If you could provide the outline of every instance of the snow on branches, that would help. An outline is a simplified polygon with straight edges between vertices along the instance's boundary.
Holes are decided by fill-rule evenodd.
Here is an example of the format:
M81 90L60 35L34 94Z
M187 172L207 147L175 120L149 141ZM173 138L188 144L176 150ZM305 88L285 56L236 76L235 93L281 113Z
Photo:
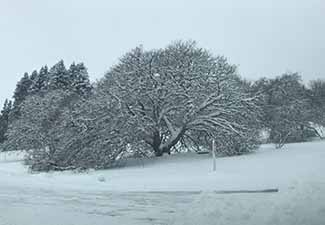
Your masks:
M199 131L210 136L215 136L220 133L243 135L248 129L247 121L256 116L256 98L245 93L241 86L240 80L236 74L236 67L228 63L223 56L214 57L207 51L196 46L195 42L176 42L163 49L146 51L141 48L136 48L121 58L120 62L109 71L99 87L103 93L106 93L116 100L124 113L116 116L126 116L133 126L131 134L139 137L153 149L156 156L160 156L164 153L170 153L172 147L179 143L181 139L195 131Z

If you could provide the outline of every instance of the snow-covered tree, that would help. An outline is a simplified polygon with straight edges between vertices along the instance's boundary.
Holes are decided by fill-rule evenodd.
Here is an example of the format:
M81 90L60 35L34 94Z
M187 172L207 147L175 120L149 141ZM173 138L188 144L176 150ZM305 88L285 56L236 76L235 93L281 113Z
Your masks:
M29 91L32 94L43 93L48 89L49 77L49 73L48 68L49 67L45 66L41 68L39 72L36 76L35 79L31 80L33 81Z
M69 74L64 64L64 62L65 61L61 60L59 62L52 67L51 68L49 71L49 87L51 90L55 90L59 89L63 90L67 90L70 84Z
M72 64L67 71L62 61L52 67L48 73L47 69L41 70L33 80L33 88L37 86L41 74L47 74L49 79L42 79L48 88L38 88L45 91L41 94L32 94L21 103L21 117L10 125L7 141L5 147L10 148L30 150L28 162L34 170L45 170L79 168L105 168L113 166L123 157L152 154L160 156L180 147L200 144L200 139L210 140L214 138L222 151L227 150L227 154L241 154L255 144L253 137L259 115L258 97L248 91L248 86L237 75L235 66L228 63L225 57L214 56L206 50L196 46L195 42L176 42L162 49L146 51L142 48L136 48L121 58L119 63L111 68L102 80L97 83L93 91L89 92L91 88L86 68L81 64Z
M20 114L20 106L29 94L29 89L32 83L32 82L27 72L24 75L18 83L17 83L13 98L14 98L13 109L11 114L11 118L14 119L18 118Z
M68 135L68 130L65 129L66 113L75 101L75 94L61 90L55 90L49 92L42 96L40 95L31 95L21 104L21 117L10 124L8 132L8 139L4 146L6 150L16 149L25 150L29 150L30 157L32 166L37 167L37 170L43 170L54 169L55 167L60 165L58 159L61 155L63 143L61 138Z
M6 99L4 104L3 108L0 113L0 143L3 143L7 138L6 139L6 135L8 128L9 120L9 116L11 112L12 108L12 103L11 101Z
M133 135L130 135L129 122L125 117L120 117L121 112L117 101L104 93L94 92L89 98L80 100L68 117L69 129L73 132L73 137L64 136L62 140L67 139L66 149L68 150L69 155L64 162L68 165L72 165L77 168L94 168L99 169L111 167L117 165L121 159L128 154L128 143L132 142Z
M315 80L310 83L309 96L311 102L312 116L312 122L321 126L325 127L325 80Z
M115 103L106 98L101 101L97 97L95 102L93 97L83 98L74 92L57 89L49 92L43 95L33 95L28 97L22 105L21 117L10 125L8 135L8 139L4 146L5 150L18 149L28 150L28 156L26 161L32 170L40 171L73 169L82 168L105 168L114 166L125 150L125 145L123 139L128 137L127 133L120 135L121 131L127 132L125 125L127 121L114 119L112 120L117 113L114 108ZM110 123L107 128L107 121L109 117Z
M286 143L296 141L304 141L309 137L315 135L315 130L310 126L311 118L311 113L313 110L310 106L310 101L307 94L308 93L304 85L302 84L300 76L296 73L290 73L271 79L261 79L255 83L255 89L264 95L264 101L262 106L263 110L263 126L270 131L270 141L274 143L279 147L281 147Z
M38 77L38 73L37 70L35 70L31 73L30 77L31 83L31 86L37 78Z
M72 63L68 71L70 84L70 88L73 92L77 93L82 96L85 96L89 94L92 88L91 84L90 83L88 74L87 69L82 62L78 64Z
M228 63L225 57L211 55L207 50L197 47L195 42L189 42L176 42L163 49L146 51L139 47L126 54L116 66L112 67L98 86L99 92L109 96L117 101L120 113L115 115L114 119L128 121L129 134L134 136L131 148L145 144L151 147L156 156L160 156L164 153L170 153L171 149L178 144L188 142L193 139L190 135L194 132L199 132L203 135L218 138L220 133L224 135L233 135L244 136L250 125L244 122L257 117L256 97L246 94L242 89L239 84L235 66Z

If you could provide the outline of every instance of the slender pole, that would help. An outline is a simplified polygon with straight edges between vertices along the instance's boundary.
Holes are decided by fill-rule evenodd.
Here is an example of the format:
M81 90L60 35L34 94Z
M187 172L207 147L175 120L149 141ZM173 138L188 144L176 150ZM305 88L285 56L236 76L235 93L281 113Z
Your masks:
M216 150L215 141L213 138L212 143L212 149L213 163L213 171L216 171L216 156L215 152Z

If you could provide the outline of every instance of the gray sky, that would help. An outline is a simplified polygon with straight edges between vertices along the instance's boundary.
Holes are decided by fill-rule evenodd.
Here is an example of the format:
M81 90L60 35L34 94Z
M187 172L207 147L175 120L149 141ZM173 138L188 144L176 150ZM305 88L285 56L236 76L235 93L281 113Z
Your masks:
M174 40L183 39L192 39L198 41L200 46L210 49L213 53L225 55L231 63L238 65L240 74L244 77L254 79L263 76L275 76L287 71L300 72L305 80L325 77L325 0L231 0L191 1L163 0L159 1L147 0L121 0L117 1L103 0L0 0L0 100L1 106L5 98L11 98L16 83L22 76L24 72L30 72L46 64L50 66L62 59L67 63L83 61L88 68L92 80L99 78L128 50L140 44L148 49L162 47Z

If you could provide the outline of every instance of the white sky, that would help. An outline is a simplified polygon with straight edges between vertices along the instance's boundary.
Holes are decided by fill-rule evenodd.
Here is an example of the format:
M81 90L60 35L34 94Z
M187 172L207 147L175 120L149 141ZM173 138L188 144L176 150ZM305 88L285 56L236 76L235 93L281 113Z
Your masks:
M16 83L22 76L24 72L30 72L46 64L50 66L62 59L68 64L81 61L87 66L92 80L99 78L127 51L142 43L146 49L164 47L173 40L184 39L192 39L198 42L200 46L210 49L213 53L225 55L231 63L238 65L240 74L244 77L254 79L263 76L275 76L287 71L300 72L305 80L325 77L325 0L213 0L209 1L201 0L197 1L191 0L163 0L159 1L147 0L123 0L115 1L105 0L0 0L0 100L1 106L5 98L11 98Z

